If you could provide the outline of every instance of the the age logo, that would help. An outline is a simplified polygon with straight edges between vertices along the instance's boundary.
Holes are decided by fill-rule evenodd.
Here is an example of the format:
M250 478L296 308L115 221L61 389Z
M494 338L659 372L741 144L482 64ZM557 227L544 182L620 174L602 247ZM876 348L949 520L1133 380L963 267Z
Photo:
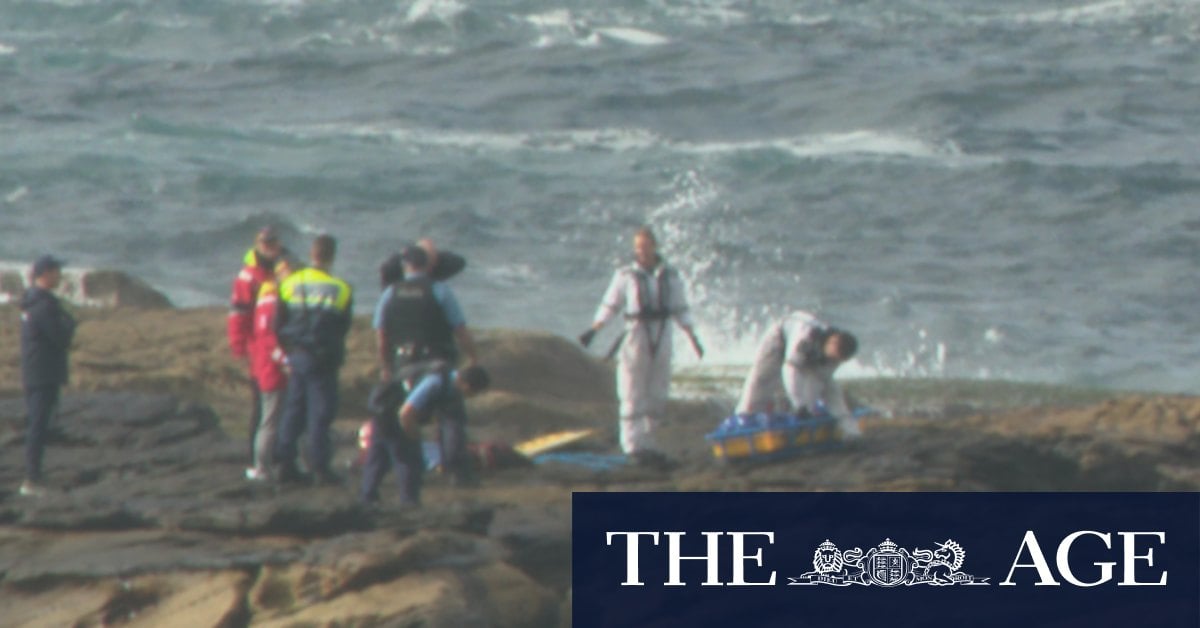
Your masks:
M818 546L814 553L813 570L789 579L789 585L817 585L844 586L857 585L889 587L923 585L943 586L952 585L986 585L988 579L975 577L960 570L965 560L966 552L961 545L951 539L935 544L935 548L910 550L900 547L889 538L866 552L857 547L842 552L828 539Z

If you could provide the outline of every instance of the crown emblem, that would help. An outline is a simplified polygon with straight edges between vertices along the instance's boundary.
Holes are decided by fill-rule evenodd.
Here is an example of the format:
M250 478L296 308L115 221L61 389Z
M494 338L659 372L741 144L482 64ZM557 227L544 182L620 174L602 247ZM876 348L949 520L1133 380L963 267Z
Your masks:
M836 545L828 539L818 545L813 555L812 570L788 579L791 585L824 586L842 587L855 585L888 587L926 585L934 586L957 585L974 585L987 586L989 578L975 576L961 571L967 551L951 539L936 543L933 549L914 548L910 550L901 547L889 537L865 552L858 546L840 553Z

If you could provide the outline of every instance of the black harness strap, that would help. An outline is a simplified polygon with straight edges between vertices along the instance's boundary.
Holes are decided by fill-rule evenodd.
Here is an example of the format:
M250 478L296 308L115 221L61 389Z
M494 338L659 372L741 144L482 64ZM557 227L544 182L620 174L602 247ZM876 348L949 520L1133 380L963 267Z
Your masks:
M657 330L647 328L647 339L652 358L656 356L664 336L668 323L669 311L665 304L669 303L668 297L669 281L667 269L660 266L660 271L656 277L658 290L657 303L652 307L648 307L649 295L649 284L650 276L646 272L638 270L635 275L637 283L638 311L634 318L644 322L648 325L654 322L658 322Z

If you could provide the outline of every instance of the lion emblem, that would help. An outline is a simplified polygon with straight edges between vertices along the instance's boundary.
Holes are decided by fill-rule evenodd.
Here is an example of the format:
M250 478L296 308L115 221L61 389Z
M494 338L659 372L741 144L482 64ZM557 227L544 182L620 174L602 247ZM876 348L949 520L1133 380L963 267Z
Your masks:
M820 574L828 574L840 572L844 564L842 556L836 545L827 539L814 551L813 566L815 571Z

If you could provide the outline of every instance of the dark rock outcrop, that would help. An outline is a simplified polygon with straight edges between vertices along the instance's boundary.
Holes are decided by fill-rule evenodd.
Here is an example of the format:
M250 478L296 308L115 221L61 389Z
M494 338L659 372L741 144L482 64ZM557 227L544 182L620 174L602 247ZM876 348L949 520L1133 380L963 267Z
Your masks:
M555 594L510 562L512 555L501 538L488 535L496 507L473 499L440 500L414 512L358 504L352 486L282 488L242 480L246 445L225 435L210 409L171 397L121 393L66 395L47 451L46 468L50 494L28 499L11 490L21 482L22 408L17 400L0 401L0 462L0 522L0 605L35 624L39 621L30 609L48 592L104 589L105 595L90 595L68 623L156 625L165 609L180 605L204 588L207 614L186 625L239 625L277 621L284 624L353 617L386 623L399 618L435 625L557 625L560 600ZM390 604L368 603L387 590Z
M67 301L79 306L104 308L125 307L158 309L173 307L166 296L140 279L121 271L101 269L79 268L69 266L64 268L62 284L58 292ZM28 265L14 262L0 262L0 303L17 303L27 285Z

